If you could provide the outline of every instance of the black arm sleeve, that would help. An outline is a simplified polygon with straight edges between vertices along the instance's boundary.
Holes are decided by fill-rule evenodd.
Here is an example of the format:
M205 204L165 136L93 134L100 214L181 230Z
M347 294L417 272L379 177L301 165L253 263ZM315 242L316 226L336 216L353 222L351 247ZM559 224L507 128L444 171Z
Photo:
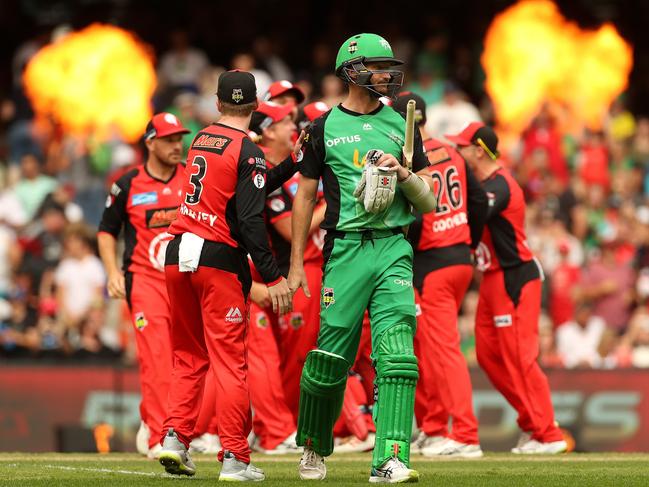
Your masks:
M417 126L415 127L413 150L412 171L416 173L429 166L429 161L424 148L422 139L421 134Z
M266 188L267 194L271 193L279 188L294 175L297 170L297 165L293 160L292 156L290 154L283 162L268 170L267 175Z
M488 199L486 194L482 187L465 161L465 169L467 185L467 203L468 223L470 228L471 240L471 248L475 249L479 244L487 218L488 206Z
M263 214L266 200L266 191L264 186L258 183L260 174L265 178L265 167L261 167L257 164L249 164L247 160L252 157L263 158L263 153L252 141L246 138L242 144L238 165L238 178L235 193L237 217L241 238L256 267L265 283L275 282L281 275L275 259L271 252Z
M495 176L485 181L483 186L488 198L488 205L487 220L489 220L497 215L505 209L506 209L510 202L511 194L509 186L505 178L500 175L495 175Z
M325 151L324 138L324 128L325 122L328 112L314 121L304 139L303 152L304 152L302 160L298 164L298 169L303 176L313 179L320 179L324 170Z
M106 232L118 238L121 230L127 218L127 213L126 209L131 185L131 180L138 174L138 170L133 170L124 175L112 184L98 230L100 232Z

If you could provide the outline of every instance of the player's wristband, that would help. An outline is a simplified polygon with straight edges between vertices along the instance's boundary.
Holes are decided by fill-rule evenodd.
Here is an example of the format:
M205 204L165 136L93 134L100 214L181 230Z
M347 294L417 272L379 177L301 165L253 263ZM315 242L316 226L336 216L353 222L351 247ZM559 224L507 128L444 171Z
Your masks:
M399 187L415 209L423 213L427 213L433 211L436 207L436 201L434 196L427 183L417 175L411 172L408 178L398 183Z

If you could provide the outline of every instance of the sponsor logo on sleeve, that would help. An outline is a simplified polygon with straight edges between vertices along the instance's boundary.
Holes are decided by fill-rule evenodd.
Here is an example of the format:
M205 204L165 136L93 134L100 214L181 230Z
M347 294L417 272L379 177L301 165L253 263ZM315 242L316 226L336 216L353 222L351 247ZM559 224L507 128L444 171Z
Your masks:
M215 153L221 155L232 141L231 138L221 135L216 135L204 132L199 132L194 140L190 149Z
M156 204L158 201L158 196L156 191L149 192L139 193L132 195L131 202L132 206L136 206L148 204Z
M254 170L252 176L253 184L259 189L260 189L264 188L266 180L265 174L260 173L255 171Z
M110 190L110 194L115 197L117 197L122 191L122 189L115 183L114 182L111 186Z

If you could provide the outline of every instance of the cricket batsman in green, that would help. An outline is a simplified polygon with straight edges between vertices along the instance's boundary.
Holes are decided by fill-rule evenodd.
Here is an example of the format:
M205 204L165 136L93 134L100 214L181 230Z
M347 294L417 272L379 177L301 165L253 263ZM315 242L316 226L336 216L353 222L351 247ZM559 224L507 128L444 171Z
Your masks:
M379 97L394 97L402 84L404 73L393 68L403 63L394 58L390 44L379 35L365 33L350 37L341 47L336 58L336 74L349 85L349 93L344 102L315 120L305 141L305 154L299 165L301 176L293 207L291 264L288 282L292 293L301 288L309 296L303 265L303 254L321 177L327 206L323 227L327 231L324 247L324 273L321 294L321 325L316 349L307 355L301 378L297 444L306 447L298 468L301 479L322 480L326 475L324 458L333 452L333 426L341 411L348 371L356 356L365 309L369 310L376 377L377 400L374 415L377 431L370 478L371 483L418 482L418 472L410 468L409 453L418 365L412 348L416 325L413 280L413 250L403 234L413 219L410 206L423 213L433 211L437 204L431 190L433 182L426 172L428 164L419 132L413 130L414 117L407 117L380 102ZM405 118L413 118L410 127Z

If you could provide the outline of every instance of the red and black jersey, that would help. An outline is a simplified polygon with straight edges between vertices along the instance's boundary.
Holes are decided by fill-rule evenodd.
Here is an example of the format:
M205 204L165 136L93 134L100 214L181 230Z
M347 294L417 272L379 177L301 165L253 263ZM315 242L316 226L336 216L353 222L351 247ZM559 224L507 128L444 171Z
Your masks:
M477 254L479 268L485 272L516 267L533 260L534 256L528 246L524 227L525 221L525 203L522 189L507 170L500 168L483 181L483 187L487 193L489 201L489 208L486 227Z
M181 198L183 178L183 167L176 167L173 175L166 181L155 178L147 170L146 165L142 165L127 172L111 185L110 192L99 228L99 232L106 232L117 238L124 227L125 249L123 261L124 270L157 278L164 279L164 259L166 246L171 237L167 232L170 224L175 219Z
M245 132L219 123L208 126L200 131L193 141L188 154L184 180L183 193L177 219L169 229L170 234L193 233L209 241L220 243L233 248L240 248L249 253L265 283L275 283L281 276L277 264L270 250L263 215L267 190L272 191L279 186L295 172L295 164L289 159L267 173L266 162L263 152L253 143Z
M417 216L416 222L411 226L409 237L415 251L414 269L416 286L423 282L426 275L435 270L453 265L471 264L471 248L475 249L479 245L487 214L487 196L462 156L453 148L434 139L429 139L423 142L430 165L428 169L434 183L434 192L437 202L436 211Z

